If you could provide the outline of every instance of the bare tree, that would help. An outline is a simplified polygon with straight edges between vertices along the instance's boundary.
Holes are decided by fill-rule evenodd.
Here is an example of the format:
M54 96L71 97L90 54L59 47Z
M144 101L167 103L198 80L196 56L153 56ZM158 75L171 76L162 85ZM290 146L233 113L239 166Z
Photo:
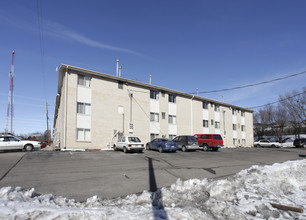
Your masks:
M284 96L280 95L279 99L281 104L287 112L288 114L288 119L290 122L294 134L298 137L301 132L306 132L305 127L306 129L306 87L304 87L301 93L297 91L294 91L290 93L285 94ZM304 131L301 129L304 128Z

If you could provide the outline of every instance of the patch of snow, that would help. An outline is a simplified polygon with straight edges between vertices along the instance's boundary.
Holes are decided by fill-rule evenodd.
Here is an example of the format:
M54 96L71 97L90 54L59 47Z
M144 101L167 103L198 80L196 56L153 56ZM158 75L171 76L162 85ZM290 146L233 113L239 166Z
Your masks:
M60 219L64 220L73 219L157 219L238 219L306 219L306 214L280 210L272 207L270 203L274 203L306 209L306 160L299 160L297 161L290 161L283 163L270 166L254 166L240 172L234 176L226 179L218 180L202 179L204 180L192 179L185 181L177 180L176 183L167 188L163 188L153 193L146 191L139 195L132 194L124 198L108 199L102 199L97 196L89 197L86 202L79 202L59 196L54 196L50 194L42 195L37 194L34 189L25 190L19 187L6 187L0 188L0 219Z

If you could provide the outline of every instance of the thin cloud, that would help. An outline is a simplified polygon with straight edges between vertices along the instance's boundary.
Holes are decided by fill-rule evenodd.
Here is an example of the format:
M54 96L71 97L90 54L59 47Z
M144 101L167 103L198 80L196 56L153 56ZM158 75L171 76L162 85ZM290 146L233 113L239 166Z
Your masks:
M96 48L104 49L108 50L121 52L135 55L145 57L144 55L138 52L129 49L106 44L90 38L70 28L59 23L48 20L42 20L42 29L45 36L47 36L58 39L63 39L71 41L72 40L79 43ZM23 18L19 17L15 14L13 15L0 8L0 18L7 24L13 25L18 28L30 32L39 32L36 22L37 18L35 17L35 13L21 9L19 10L23 10L22 12Z

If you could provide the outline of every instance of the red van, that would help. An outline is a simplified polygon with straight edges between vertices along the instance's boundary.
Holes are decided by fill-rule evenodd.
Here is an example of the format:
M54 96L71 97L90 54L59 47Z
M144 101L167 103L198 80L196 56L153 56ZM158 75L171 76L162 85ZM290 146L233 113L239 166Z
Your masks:
M214 151L218 151L218 149L224 146L223 144L223 140L221 136L222 135L216 134L195 134L194 136L197 138L199 145L204 151L209 151L207 150L211 149Z

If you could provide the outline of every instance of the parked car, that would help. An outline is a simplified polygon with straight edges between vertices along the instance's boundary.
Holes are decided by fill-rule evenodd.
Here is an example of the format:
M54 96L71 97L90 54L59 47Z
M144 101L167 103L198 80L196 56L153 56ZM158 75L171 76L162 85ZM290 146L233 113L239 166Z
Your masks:
M37 140L32 140L32 139L29 141L35 141L40 142L41 148L45 148L47 146L47 142L45 142Z
M199 145L204 151L208 151L210 149L214 151L218 151L219 149L220 148L224 146L223 144L223 140L221 136L222 135L216 134L195 134L194 137L197 138Z
M165 151L169 151L176 152L178 150L178 146L177 146L176 142L170 141L169 139L163 138L156 138L146 144L146 150L157 150L161 153Z
M281 143L281 147L294 147L294 141L290 138L285 138Z
M200 149L199 146L197 139L193 136L187 135L181 135L176 137L172 140L174 143L175 141L178 146L178 148L184 152L191 150L196 150Z
M268 140L264 139L260 139L260 140L254 142L254 147L270 147L274 148L276 147L278 148L282 145L278 142L271 142Z
M0 135L0 150L21 150L30 151L40 149L41 147L40 143L37 141L35 141L23 140L16 136L7 134L2 134L4 135Z
M299 139L295 139L294 142L294 146L297 147L306 147L306 138L301 138Z
M114 151L121 150L125 153L135 151L133 152L138 152L142 153L144 149L144 145L140 138L135 136L121 136L123 137L119 137L117 142L113 144Z

